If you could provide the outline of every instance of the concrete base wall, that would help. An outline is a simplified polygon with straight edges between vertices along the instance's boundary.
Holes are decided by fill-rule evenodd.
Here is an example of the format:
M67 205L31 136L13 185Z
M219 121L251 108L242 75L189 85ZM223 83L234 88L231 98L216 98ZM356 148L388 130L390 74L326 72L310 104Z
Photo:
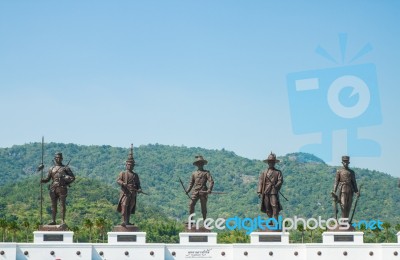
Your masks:
M212 243L189 242L186 238L189 234L183 234L182 244L128 243L113 242L103 243L70 243L62 242L10 243L0 243L0 260L96 260L130 260L164 260L212 259L225 260L263 260L267 259L294 260L350 260L357 259L380 260L400 260L400 243L384 243L380 244L364 243L360 239L363 234L352 233L355 237L353 242L345 241L334 242L333 234L326 233L323 243L301 244L294 244L286 243L286 238L282 239L282 243L262 243L254 238L253 243L241 244L220 244L214 243L214 234L210 234ZM400 231L397 236L400 240Z

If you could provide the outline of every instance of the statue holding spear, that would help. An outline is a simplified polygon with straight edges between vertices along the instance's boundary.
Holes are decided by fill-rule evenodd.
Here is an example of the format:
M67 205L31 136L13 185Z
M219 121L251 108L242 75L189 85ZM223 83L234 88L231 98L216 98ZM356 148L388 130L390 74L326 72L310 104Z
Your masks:
M41 182L41 223L42 221L42 183L46 183L52 180L52 182L49 187L49 190L51 201L52 221L47 225L56 225L57 205L60 201L61 215L61 224L65 226L66 203L66 199L69 185L74 181L75 181L75 177L69 166L68 167L70 160L65 166L62 162L63 158L62 152L57 152L54 157L55 165L49 168L47 177L43 179L43 172L42 174L40 184ZM43 147L42 149L42 164L38 168L38 170L43 171L44 166L43 163ZM43 146L43 140L42 142L42 148Z

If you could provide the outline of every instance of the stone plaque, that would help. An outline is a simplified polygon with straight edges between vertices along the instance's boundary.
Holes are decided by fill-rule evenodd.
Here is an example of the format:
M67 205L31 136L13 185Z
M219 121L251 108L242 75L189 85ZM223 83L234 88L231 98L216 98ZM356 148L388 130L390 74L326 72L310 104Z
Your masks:
M354 236L352 235L334 235L334 242L353 242L354 240Z
M64 236L61 234L44 234L43 237L43 241L64 241Z
M208 236L189 236L189 242L208 242Z
M279 235L259 235L259 242L281 242L281 236Z
M136 235L117 235L117 242L136 242L137 240L137 239Z

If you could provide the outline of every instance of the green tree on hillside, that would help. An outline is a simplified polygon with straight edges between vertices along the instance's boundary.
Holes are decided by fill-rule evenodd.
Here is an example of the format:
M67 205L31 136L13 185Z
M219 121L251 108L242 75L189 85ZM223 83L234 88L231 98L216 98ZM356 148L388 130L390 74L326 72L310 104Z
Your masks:
M5 242L6 240L6 232L8 225L8 223L6 219L2 218L0 220L0 227L2 231L2 242Z
M305 229L303 224L301 223L297 225L297 229L300 233L301 231L301 243L304 243L304 235Z
M389 241L389 229L391 228L391 224L388 222L384 222L382 225L383 229L384 227L385 233L385 240L387 244Z
M8 224L8 228L12 234L12 241L10 242L17 242L16 239L16 233L20 230L19 226L17 222L13 220L14 221L9 222Z
M92 219L86 218L85 217L84 222L83 224L85 228L89 229L89 242L92 242L92 231L94 224L91 220Z
M245 233L244 231L240 231L236 229L234 230L225 231L218 233L217 240L217 242L222 244L239 243L249 243L250 241L250 236Z
M29 221L25 219L22 223L22 227L24 227L24 230L26 238L26 241L28 244L29 240L29 235L31 231L30 229L30 225Z
M98 230L99 235L101 236L103 244L105 241L105 235L107 226L107 222L106 221L103 217L98 217L100 218L96 218L95 222L95 226Z

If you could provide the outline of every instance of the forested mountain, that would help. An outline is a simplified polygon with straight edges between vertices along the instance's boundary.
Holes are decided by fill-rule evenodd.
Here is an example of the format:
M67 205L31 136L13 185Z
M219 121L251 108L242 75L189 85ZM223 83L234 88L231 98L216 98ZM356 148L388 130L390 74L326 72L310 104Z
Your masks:
M133 219L146 225L154 218L169 221L173 220L186 221L188 214L188 199L179 182L179 176L187 186L191 172L196 169L192 164L195 155L203 155L209 162L205 167L213 176L215 183L214 190L227 192L221 195L210 194L208 206L209 216L215 219L219 217L227 218L236 216L252 218L260 214L259 201L256 192L259 173L267 166L261 161L243 158L230 151L170 146L156 144L134 147L134 155L136 163L135 171L139 174L143 190L150 195L139 195L137 213ZM130 149L107 146L84 146L72 144L48 143L45 147L45 173L51 165L55 151L63 152L65 165L70 159L70 166L76 176L76 181L72 184L68 194L67 223L71 226L80 226L85 219L106 219L111 226L120 222L119 215L116 211L119 191L116 181L118 173L123 169ZM333 216L331 193L337 167L328 166L320 159L310 154L300 153L278 156L281 161L276 167L283 171L284 183L281 191L288 200L281 199L284 209L281 215L288 217L298 216L307 218L320 216L327 219ZM37 223L39 219L40 191L40 173L35 172L41 158L41 143L31 143L23 145L16 145L10 148L0 148L0 218L10 221ZM377 219L395 224L400 223L400 192L395 178L387 174L380 172L354 168L358 184L362 184L361 195L354 219ZM44 201L44 222L50 219L50 202L46 184L43 189ZM200 217L199 203L196 212ZM173 221L166 224L176 223Z

